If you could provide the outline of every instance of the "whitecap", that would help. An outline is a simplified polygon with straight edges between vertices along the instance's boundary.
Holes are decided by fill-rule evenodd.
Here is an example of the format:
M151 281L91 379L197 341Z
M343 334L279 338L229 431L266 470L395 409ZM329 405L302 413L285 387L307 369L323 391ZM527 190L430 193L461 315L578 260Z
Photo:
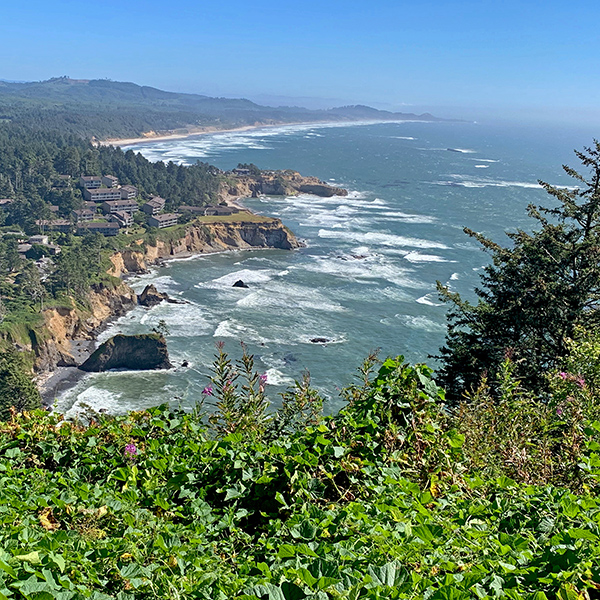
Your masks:
M279 370L275 368L269 368L266 372L267 379L266 381L267 385L285 386L294 385L294 379L286 376Z
M474 165L475 169L476 168L486 169L489 168L489 165L485 165L477 164L479 165Z
M422 330L429 332L437 332L446 331L446 325L434 321L424 316L419 316L396 314L396 318L406 326L413 329Z
M457 272L453 273L452 274L450 277L450 280L458 280L460 278L460 274Z
M442 306L443 304L444 303L434 302L430 298L435 294L431 293L423 296L417 299L416 302L420 304L432 306Z
M378 232L366 232L366 233L351 231L345 232L320 229L318 233L318 237L329 239L338 239L351 242L366 243L371 245L394 246L437 249L448 249L448 246L439 242Z
M436 262L454 262L456 261L451 261L443 257L436 255L423 254L418 252L413 251L405 255L405 259L413 263Z

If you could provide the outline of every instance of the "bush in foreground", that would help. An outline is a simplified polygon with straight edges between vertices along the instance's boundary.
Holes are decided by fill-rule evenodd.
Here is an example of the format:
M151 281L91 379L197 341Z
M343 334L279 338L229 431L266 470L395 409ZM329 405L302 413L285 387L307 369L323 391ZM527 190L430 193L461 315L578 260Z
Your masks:
M288 395L284 409L275 416L266 412L263 383L247 356L234 366L220 348L211 392L218 412L207 421L199 410L189 414L162 407L117 417L97 416L84 426L40 412L19 414L0 426L0 598L108 599L189 598L256 600L435 598L594 598L600 586L599 422L594 421L595 405L577 367L600 346L592 337L585 357L575 357L570 371L553 374L556 390L547 408L536 408L521 390L507 362L503 381L504 403L491 408L485 386L462 408L450 413L428 367L405 365L402 358L385 360L376 371L374 356L366 361L357 384L344 391L348 404L336 417L318 415L319 396L304 382Z

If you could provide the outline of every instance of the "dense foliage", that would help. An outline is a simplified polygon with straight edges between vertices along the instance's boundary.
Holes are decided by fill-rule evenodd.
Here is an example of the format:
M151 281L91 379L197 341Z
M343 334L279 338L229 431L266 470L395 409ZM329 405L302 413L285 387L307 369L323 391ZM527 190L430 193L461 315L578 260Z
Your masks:
M600 354L600 338L586 337L567 361L590 376L590 387L580 371L551 373L554 404L544 407L522 391L506 363L502 402L493 404L485 387L458 411L448 412L442 391L431 378L431 370L423 365L407 366L401 358L385 360L373 376L374 356L363 365L358 384L344 390L348 405L337 416L321 417L319 395L304 381L285 396L283 409L274 416L265 409L265 378L254 372L251 356L234 365L220 347L211 384L204 391L217 413L207 422L200 409L188 414L163 407L116 417L88 413L86 425L39 412L14 416L0 428L0 598L110 599L189 598L257 600L433 598L437 600L471 598L594 598L600 588L600 456L596 359ZM530 429L514 435L524 422Z
M470 230L465 231L476 238L492 256L492 264L485 267L481 287L475 290L478 297L477 305L466 301L459 295L439 286L443 298L451 303L446 345L441 351L443 366L439 378L455 399L465 391L475 389L480 383L483 376L494 382L507 355L511 356L518 375L530 389L539 391L545 388L544 373L555 366L567 352L567 339L572 338L577 324L595 328L599 323L600 277L600 143L596 142L594 146L576 154L589 173L587 177L566 166L565 171L576 180L577 188L559 188L540 182L558 205L548 208L529 206L529 213L541 227L532 233L521 231L507 234L513 243L510 247L503 247Z

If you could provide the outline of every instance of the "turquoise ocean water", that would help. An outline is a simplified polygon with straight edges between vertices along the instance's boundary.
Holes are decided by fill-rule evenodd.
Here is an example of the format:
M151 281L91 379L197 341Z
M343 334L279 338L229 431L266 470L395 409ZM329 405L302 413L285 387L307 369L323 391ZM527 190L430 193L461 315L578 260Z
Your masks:
M139 291L149 282L188 304L163 304L151 309L139 307L114 323L101 337L146 332L163 319L171 330L167 338L174 370L157 372L114 372L90 375L59 397L57 408L71 414L84 404L117 412L147 407L164 402L192 408L207 383L216 342L221 339L232 356L239 356L241 340L255 356L258 369L268 374L268 395L277 404L278 394L309 370L314 385L329 398L328 411L341 407L337 389L349 383L356 367L371 349L381 348L381 356L403 354L409 361L426 361L444 341L445 307L440 305L435 289L436 279L469 296L488 257L462 230L464 225L504 242L503 231L532 226L524 211L529 203L548 203L549 198L537 183L538 178L560 186L574 183L560 169L562 163L578 166L572 150L592 142L593 132L550 127L502 124L405 122L343 125L291 126L212 135L132 146L150 159L188 164L201 160L229 170L241 162L252 162L265 169L291 168L349 189L349 196L323 199L307 195L250 199L244 203L254 211L281 218L308 246L295 252L272 250L225 253L169 262L166 266L129 282ZM231 288L238 278L248 283L249 289ZM310 343L315 336L332 340L326 344Z

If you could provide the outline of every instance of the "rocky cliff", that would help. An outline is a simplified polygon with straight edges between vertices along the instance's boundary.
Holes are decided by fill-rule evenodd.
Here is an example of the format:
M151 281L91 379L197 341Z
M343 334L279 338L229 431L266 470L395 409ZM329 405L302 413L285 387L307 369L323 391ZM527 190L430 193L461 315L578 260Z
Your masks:
M99 285L92 288L88 295L88 306L84 308L77 307L74 303L70 306L64 306L49 308L43 311L44 327L42 331L36 334L29 348L23 348L35 353L34 369L38 372L52 371L58 366L76 366L77 362L72 352L71 342L75 339L86 340L92 340L96 329L106 322L110 318L120 316L136 305L137 297L134 291L123 283L117 287L111 288Z
M256 197L260 195L296 195L303 193L324 197L344 196L348 194L347 190L324 182L313 176L304 176L295 171L287 170L283 171L263 171L255 175L246 174L240 175L233 173L229 179L228 185L223 186L220 195L222 200L227 202L233 199L248 197Z
M115 253L111 258L112 266L108 273L118 278L125 274L142 273L162 259L235 249L267 248L293 249L300 246L294 235L278 220L248 214L246 221L243 213L238 221L211 222L202 224L191 224L181 230L181 236L159 238L154 245L140 245L140 250L126 250ZM95 331L110 319L122 315L137 304L137 295L125 282L115 287L95 286L89 291L86 308L81 308L74 305L49 308L43 311L44 327L39 331L31 332L31 342L21 345L22 349L35 353L34 367L38 374L55 370L57 366L76 366L79 361L73 352L72 340L93 340Z
M84 371L91 372L100 372L112 369L127 369L136 370L159 369L167 369L172 367L170 362L164 337L158 334L125 335L119 334L104 342L79 368Z
M144 273L151 264L163 259L229 250L259 248L295 249L301 246L294 234L277 219L262 218L257 223L255 215L248 215L248 221L244 221L242 215L239 221L229 222L225 221L190 225L183 230L182 236L171 240L157 240L155 245L147 245L139 251L127 250L116 253L111 259L113 266L110 273L115 276L120 276L125 273Z

